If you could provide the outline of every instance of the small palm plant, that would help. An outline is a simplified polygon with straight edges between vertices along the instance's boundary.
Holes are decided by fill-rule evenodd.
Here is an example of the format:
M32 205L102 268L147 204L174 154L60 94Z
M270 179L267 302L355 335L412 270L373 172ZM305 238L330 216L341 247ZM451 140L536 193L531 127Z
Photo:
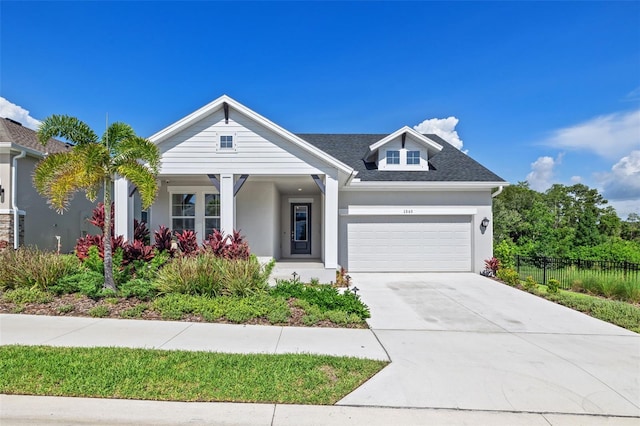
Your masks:
M110 237L112 186L117 175L126 178L137 187L144 209L152 204L158 191L156 180L160 161L160 154L156 145L144 138L137 136L129 124L117 122L110 125L101 138L85 123L74 117L63 115L52 115L44 120L38 130L38 139L44 146L50 138L61 137L72 143L72 148L67 152L51 154L39 162L34 172L33 180L36 190L49 201L50 206L60 213L67 209L75 192L84 191L88 200L94 202L101 187L104 192L105 219L103 231L104 251L104 287L115 290L111 241Z

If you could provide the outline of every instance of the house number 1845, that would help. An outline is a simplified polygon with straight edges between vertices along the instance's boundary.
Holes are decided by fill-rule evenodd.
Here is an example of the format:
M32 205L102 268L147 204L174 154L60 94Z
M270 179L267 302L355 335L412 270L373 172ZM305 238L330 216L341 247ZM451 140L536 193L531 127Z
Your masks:
M413 212L413 209L404 209L403 212L405 214L413 214L414 210Z

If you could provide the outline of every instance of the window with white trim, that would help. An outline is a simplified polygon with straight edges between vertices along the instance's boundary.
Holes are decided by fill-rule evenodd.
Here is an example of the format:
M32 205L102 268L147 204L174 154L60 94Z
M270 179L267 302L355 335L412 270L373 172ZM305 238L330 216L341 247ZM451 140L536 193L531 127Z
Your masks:
M387 165L396 164L400 164L400 151L396 150L390 150L386 151L386 163Z
M231 135L221 135L220 138L219 148L222 149L232 149L234 148L233 143L233 136Z
M196 202L196 195L193 193L174 193L171 197L171 227L173 232L181 232L184 230L195 230Z
M220 229L220 198L219 194L204 194L204 232L203 237L206 238L211 234L212 234L214 229Z
M407 155L406 164L409 165L419 165L420 163L420 151L407 151Z

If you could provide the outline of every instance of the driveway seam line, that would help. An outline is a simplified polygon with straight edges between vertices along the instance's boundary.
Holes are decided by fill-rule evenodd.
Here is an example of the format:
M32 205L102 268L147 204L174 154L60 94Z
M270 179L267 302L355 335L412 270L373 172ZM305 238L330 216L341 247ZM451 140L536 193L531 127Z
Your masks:
M270 425L273 426L275 422L275 418L277 406L277 404L273 404L273 410L272 417Z
M386 355L389 362L392 362L391 356L390 355L383 343L381 341L373 328L370 329L372 333L381 347L382 347Z

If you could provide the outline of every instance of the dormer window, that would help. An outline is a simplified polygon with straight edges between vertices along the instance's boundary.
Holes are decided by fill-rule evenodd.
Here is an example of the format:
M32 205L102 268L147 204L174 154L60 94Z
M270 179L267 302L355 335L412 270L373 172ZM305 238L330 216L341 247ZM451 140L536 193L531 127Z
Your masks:
M396 164L396 165L400 164L400 151L396 150L387 150L386 153L386 163L387 165Z
M407 151L407 159L406 161L407 165L419 165L420 163L420 151Z
M233 149L233 136L229 135L221 135L220 138L220 146L219 144L220 149Z

